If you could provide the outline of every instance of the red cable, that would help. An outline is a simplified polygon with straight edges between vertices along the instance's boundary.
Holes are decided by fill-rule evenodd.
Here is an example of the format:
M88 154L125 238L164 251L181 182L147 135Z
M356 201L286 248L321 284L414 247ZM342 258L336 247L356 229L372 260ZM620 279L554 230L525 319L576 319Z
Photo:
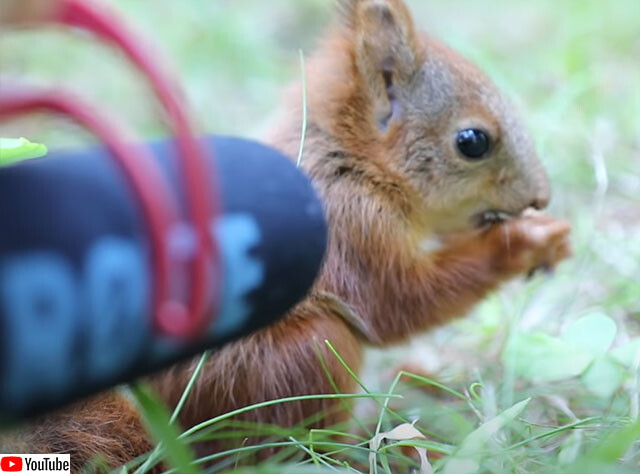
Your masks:
M170 189L154 158L145 147L134 144L118 126L114 120L108 120L77 98L54 91L38 91L23 89L10 93L0 92L0 120L21 114L39 111L50 111L62 113L93 132L104 143L127 178L140 204L150 236L154 276L153 285L152 314L161 314L180 307L179 303L171 301L170 286L170 255L168 249L169 235L171 230L177 222L177 209Z
M54 21L88 30L100 37L119 46L149 79L159 99L164 106L178 144L182 175L190 220L196 233L197 248L191 267L190 287L191 291L186 319L173 312L155 314L157 327L167 333L175 335L196 335L210 323L210 315L217 313L221 277L220 270L219 253L216 242L211 233L211 227L220 211L219 199L216 186L212 182L212 175L203 145L196 140L182 104L186 102L179 96L177 86L152 58L148 45L143 46L136 37L126 28L116 14L105 6L82 0L60 0L60 9Z

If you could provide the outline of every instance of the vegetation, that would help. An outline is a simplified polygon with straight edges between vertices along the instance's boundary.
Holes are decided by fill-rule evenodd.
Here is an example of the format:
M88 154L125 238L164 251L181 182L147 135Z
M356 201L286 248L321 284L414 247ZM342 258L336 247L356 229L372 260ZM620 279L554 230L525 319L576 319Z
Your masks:
M289 431L267 426L240 426L227 416L182 434L168 427L169 413L144 386L133 387L159 445L152 456L182 467L179 472L198 472L201 465L191 466L190 442L202 437L232 436L232 429L269 434L263 447L285 446L273 462L284 464L235 470L244 473L280 473L369 472L370 439L408 421L425 437L406 429L399 439L379 444L372 472L407 472L411 463L395 445L411 445L426 450L430 467L423 463L421 471L447 474L486 473L631 473L640 471L640 173L640 6L636 0L535 0L453 0L410 1L421 27L451 44L479 63L518 102L535 135L540 155L552 178L554 197L550 213L570 219L574 226L575 258L561 266L552 278L542 275L513 284L493 296L463 320L417 339L408 346L370 353L361 380L363 389L355 413L357 430L351 430L354 445L337 442L333 432L297 428ZM284 84L300 77L298 49L308 53L329 16L332 3L326 0L226 1L119 0L112 2L163 48L178 69L202 130L257 136L270 120ZM135 73L113 51L55 32L4 33L0 47L3 75L15 75L46 84L61 84L97 102L144 137L165 133L156 116L157 106ZM75 127L52 118L39 117L2 126L1 136L25 136L54 148L91 139ZM256 448L243 447L228 461L206 472L230 470ZM146 468L130 467L119 472L143 472ZM351 427L337 426L334 431L346 433Z

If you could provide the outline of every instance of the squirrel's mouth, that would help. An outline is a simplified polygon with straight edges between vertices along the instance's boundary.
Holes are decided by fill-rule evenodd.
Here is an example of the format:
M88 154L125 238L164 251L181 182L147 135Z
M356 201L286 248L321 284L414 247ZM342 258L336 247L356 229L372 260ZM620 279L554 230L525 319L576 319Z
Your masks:
M490 210L484 211L473 216L472 220L475 226L479 228L484 228L498 223L503 222L513 217L513 214L509 212L501 210L492 209Z

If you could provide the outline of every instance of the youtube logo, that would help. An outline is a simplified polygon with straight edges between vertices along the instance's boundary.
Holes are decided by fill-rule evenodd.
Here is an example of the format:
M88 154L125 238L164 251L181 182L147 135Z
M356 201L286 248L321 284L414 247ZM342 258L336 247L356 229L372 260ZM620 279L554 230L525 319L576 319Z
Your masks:
M23 469L23 461L22 457L14 456L5 456L0 459L0 472L21 472Z
M70 474L70 454L51 454L47 455L35 454L8 454L4 456L0 455L0 474L17 472L24 473L57 474Z

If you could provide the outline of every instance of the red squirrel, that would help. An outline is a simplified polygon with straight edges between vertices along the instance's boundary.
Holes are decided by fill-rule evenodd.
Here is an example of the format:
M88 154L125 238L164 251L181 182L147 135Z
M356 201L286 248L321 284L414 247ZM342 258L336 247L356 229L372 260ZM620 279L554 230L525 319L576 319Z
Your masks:
M407 6L400 0L340 0L339 17L307 65L308 124L302 164L323 199L329 224L329 245L322 271L311 293L278 323L222 348L210 357L179 419L185 428L232 410L263 401L298 395L334 393L334 387L325 375L319 357L323 358L335 385L343 394L354 391L357 384L323 342L329 339L349 367L358 373L364 345L392 345L464 314L503 282L541 267L552 267L570 254L569 224L538 212L523 212L529 208L544 209L549 201L549 184L526 128L512 106L481 70L435 39L417 31ZM131 401L118 391L111 391L44 418L23 431L21 447L30 452L69 452L76 468L100 452L113 468L152 448ZM316 400L278 404L242 415L243 420L290 427L321 412L325 415L315 426L328 426L349 417L336 400ZM294 88L285 102L282 117L267 136L269 143L292 157L298 152L302 114L302 88ZM170 408L177 403L195 367L196 361L173 367L150 380Z

